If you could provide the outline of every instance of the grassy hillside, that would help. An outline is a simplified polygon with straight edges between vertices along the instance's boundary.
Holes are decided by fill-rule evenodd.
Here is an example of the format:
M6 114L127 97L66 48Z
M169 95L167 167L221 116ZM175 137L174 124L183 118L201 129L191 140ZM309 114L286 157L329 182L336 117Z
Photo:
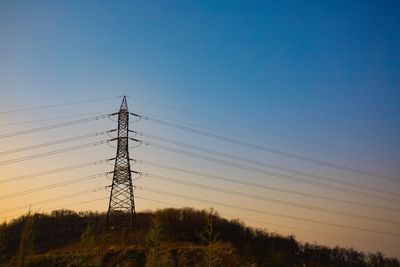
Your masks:
M292 236L283 236L248 227L236 220L230 221L220 217L212 211L200 211L188 208L182 209L163 209L154 213L144 212L137 214L137 220L135 229L110 229L105 226L105 214L88 212L78 213L67 210L54 211L50 214L35 214L31 216L23 216L8 223L3 223L0 229L0 266L144 266L373 266L400 267L399 260L384 257L381 253L367 254L355 250L336 247L332 248L311 244L301 244Z

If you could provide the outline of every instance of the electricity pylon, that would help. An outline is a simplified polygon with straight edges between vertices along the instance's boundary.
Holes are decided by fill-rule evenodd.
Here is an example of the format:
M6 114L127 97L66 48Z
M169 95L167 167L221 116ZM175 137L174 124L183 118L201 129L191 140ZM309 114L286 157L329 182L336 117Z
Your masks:
M115 159L115 164L113 173L113 177L109 202L109 206L107 216L107 225L112 227L121 226L133 226L135 222L135 215L136 217L132 180L132 173L130 165L129 150L128 142L129 138L129 115L126 97L124 95L119 112L114 114L118 116L118 137L112 140L117 140L117 151Z

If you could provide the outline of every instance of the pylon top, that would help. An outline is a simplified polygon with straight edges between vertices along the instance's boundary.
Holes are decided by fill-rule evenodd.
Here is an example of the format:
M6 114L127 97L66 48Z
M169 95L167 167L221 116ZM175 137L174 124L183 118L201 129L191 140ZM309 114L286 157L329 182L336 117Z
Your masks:
M120 108L120 110L123 110L128 111L128 107L127 103L126 96L123 96L123 98Z

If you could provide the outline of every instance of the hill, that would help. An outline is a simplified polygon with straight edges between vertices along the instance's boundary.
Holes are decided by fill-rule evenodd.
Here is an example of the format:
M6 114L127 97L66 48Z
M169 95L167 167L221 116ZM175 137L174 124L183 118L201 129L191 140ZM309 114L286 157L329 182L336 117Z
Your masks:
M105 226L105 213L82 212L78 213L68 210L58 210L48 214L25 215L8 223L3 223L0 229L0 266L162 266L316 266L371 266L400 267L398 259L384 257L382 253L363 253L350 248L331 247L297 242L294 236L284 236L245 226L241 221L223 219L213 211L200 211L189 208L177 209L168 208L154 212L142 212L137 214L136 227L132 229L126 228L110 229Z

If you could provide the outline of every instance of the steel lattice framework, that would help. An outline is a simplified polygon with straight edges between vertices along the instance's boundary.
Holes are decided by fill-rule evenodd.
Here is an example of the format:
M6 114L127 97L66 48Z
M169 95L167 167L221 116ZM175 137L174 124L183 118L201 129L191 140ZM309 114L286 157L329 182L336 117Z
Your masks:
M107 217L107 226L133 226L135 222L135 209L133 188L132 181L132 173L130 165L129 148L128 144L129 136L129 115L126 96L124 96L118 113L118 135L116 139L117 141L117 153L116 153L112 184Z

